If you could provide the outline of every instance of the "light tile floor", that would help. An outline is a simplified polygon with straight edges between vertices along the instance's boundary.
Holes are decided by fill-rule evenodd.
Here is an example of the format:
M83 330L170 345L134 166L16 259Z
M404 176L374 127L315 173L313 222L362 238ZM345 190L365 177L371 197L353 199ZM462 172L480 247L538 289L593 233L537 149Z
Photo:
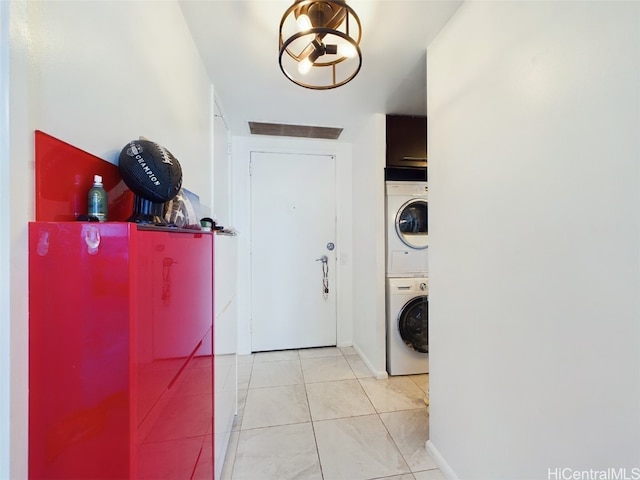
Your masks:
M426 451L425 443L428 438L428 411L424 400L428 392L428 374L393 377L383 380L375 380L353 348L320 348L259 353L238 357L239 392L238 411L222 474L222 480L368 480L372 479L399 480L441 480L445 478Z

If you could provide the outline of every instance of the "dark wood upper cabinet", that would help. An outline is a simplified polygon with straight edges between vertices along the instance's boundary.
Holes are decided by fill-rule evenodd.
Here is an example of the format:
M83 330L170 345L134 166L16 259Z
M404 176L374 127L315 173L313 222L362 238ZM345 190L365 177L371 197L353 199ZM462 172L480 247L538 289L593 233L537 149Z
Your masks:
M396 167L427 167L427 118L419 116L386 115L386 165Z

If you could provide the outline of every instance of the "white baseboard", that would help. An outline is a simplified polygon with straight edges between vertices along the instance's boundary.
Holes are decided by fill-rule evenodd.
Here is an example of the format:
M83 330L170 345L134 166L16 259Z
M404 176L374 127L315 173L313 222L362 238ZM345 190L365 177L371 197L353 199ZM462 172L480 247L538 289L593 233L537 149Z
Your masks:
M375 378L379 380L388 378L388 374L386 370L380 371L376 370L366 356L362 352L357 345L354 344L353 347L356 352L369 370Z
M459 478L440 453L435 446L431 441L432 440L427 440L426 444L426 448L429 454L438 466L439 469L445 477L449 480L459 480Z

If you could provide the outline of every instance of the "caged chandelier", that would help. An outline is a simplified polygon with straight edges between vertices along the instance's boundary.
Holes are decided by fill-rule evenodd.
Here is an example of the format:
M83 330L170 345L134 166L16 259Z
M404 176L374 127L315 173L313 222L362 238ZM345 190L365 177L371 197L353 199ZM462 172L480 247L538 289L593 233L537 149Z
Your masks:
M346 84L356 76L362 66L362 54L359 46L361 38L361 28L360 21L354 10L342 0L296 0L285 12L280 23L279 34L279 61L280 67L285 76L298 85L309 89L324 90L335 88Z

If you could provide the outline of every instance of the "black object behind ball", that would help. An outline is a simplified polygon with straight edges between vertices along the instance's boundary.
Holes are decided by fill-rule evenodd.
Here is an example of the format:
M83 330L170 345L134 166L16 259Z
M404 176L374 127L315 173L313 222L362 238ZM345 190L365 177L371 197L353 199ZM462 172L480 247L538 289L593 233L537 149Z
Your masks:
M182 185L182 170L179 162L167 149L150 140L132 140L122 150L119 156L119 169L124 182L135 195L133 215L127 220L138 223L150 223L162 225L166 224L163 218L164 212L164 204L175 197L178 193Z

